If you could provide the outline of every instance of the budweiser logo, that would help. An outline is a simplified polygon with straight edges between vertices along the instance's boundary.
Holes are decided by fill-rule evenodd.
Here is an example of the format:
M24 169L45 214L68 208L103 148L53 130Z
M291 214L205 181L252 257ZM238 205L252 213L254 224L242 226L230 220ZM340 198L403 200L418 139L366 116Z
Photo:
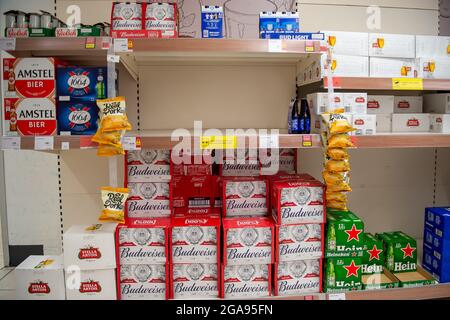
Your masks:
M238 265L252 263L272 263L272 230L268 226L263 228L253 228L233 229L229 229L226 234L226 252L227 264L232 265Z
M170 192L169 183L156 183L150 182L148 183L129 183L128 186L130 192L127 204L128 206L128 216L132 218L168 217L170 214Z
M102 288L99 282L98 281L90 280L86 282L81 282L79 290L80 293L98 293L102 291Z
M41 281L37 281L39 282L30 283L29 287L28 288L28 293L33 294L49 294L51 290L48 284Z
M144 182L167 181L170 179L170 150L164 150L144 149L140 151L132 151L128 152L127 162L128 166L128 181L132 183L137 182Z
M257 221L237 221L237 225L239 226L254 225L259 225L259 222Z
M179 298L218 297L218 273L217 264L199 264L196 263L192 264L173 264L173 293L175 299Z
M316 258L320 258L322 255L322 228L320 224L306 224L304 225L280 226L278 238L279 258L280 261L289 261Z
M224 288L224 294L225 298L250 297L261 297L270 295L269 288L269 283L270 279L269 272L269 265L263 265L255 264L253 265L248 265L234 266L226 265L224 272L224 278L223 282Z
M113 8L112 25L112 29L119 30L137 30L142 29L142 3L114 3Z
M281 191L281 198L277 199L281 212L277 212L280 216L278 217L279 223L284 224L313 223L318 223L323 222L324 209L323 206L324 202L323 195L323 187L313 187L299 186L297 187L293 187L283 188Z
M102 255L98 248L94 248L90 247L88 248L84 248L80 249L78 256L78 258L82 260L89 259L100 259Z
M203 263L216 263L218 258L217 239L217 231L216 227L206 227L192 226L190 227L174 227L172 230L172 258L174 263L200 262Z

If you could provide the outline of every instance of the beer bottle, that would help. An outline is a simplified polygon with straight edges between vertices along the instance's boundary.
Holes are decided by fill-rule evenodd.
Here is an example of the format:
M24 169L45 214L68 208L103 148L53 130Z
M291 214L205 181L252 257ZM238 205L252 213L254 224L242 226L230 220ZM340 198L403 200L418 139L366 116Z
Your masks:
M10 107L10 114L9 127L10 125L9 131L12 132L16 132L17 130L17 118L16 107L13 103Z
M299 120L299 128L300 134L309 134L311 129L310 123L311 119L310 114L308 103L306 99L301 99L301 104Z
M387 257L386 262L387 260L387 266L388 270L393 271L394 269L394 252L393 245L389 245L388 251L387 253Z
M299 108L298 104L299 102L297 97L292 108L291 123L291 133L294 134L299 134L300 132L300 127Z
M105 99L106 97L105 86L104 81L104 77L101 69L99 69L99 72L97 78L96 91L97 95L97 99Z
M329 228L328 229L328 244L327 242L328 249L329 251L333 251L336 250L336 239L335 228L334 224L330 224Z
M327 287L331 288L335 287L335 282L336 278L335 275L334 264L332 259L329 259L328 263L327 274Z
M14 92L15 90L15 74L13 70L14 69L10 69L9 71L8 80L8 91L10 92Z

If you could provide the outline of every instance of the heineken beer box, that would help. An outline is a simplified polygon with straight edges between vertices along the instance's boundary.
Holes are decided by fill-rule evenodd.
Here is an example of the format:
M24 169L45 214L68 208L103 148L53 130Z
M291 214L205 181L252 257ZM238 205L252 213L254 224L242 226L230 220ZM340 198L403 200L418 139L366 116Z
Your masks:
M327 232L325 240L325 258L338 257L363 257L364 241L364 225L362 220L350 211L346 212L331 210L327 210Z
M388 270L394 273L415 271L417 266L417 251L416 240L402 232L396 231L398 232L387 232L375 235L383 241L383 249L385 253L385 265Z
M433 229L434 232L438 237L450 240L450 207L437 207L435 208L426 208L425 217L425 224Z
M400 282L399 286L404 288L413 287L418 287L422 286L435 284L437 283L433 276L428 272L419 266L417 266L417 270L408 272L397 273L393 273L394 275Z
M127 171L126 182L170 182L170 150L148 149L143 149L136 151L127 151Z
M125 265L120 268L120 293L119 300L163 300L169 298L169 264L162 265L140 264L134 265Z
M258 264L270 264L274 262L274 223L270 218L264 217L252 217L250 218L223 218L223 225L224 252L223 261L223 265L229 265Z
M167 182L150 182L146 183L128 183L129 196L127 200L127 218L146 218L169 217L171 213L170 204L170 184Z
M267 297L272 295L272 266L268 264L231 265L222 264L222 274L221 297L234 299L237 298L252 298Z
M322 258L323 254L324 224L298 224L296 225L288 225L276 226L276 244L275 248L276 254L276 261L281 263L281 262L298 260Z
M313 259L311 260L301 260L285 262L282 262L275 264L275 268L274 277L275 277L274 292L275 296L299 295L313 293L320 293L322 288L322 259Z
M362 276L362 287L364 290L383 289L395 288L399 287L399 280L390 272L382 267L382 273L364 274Z
M195 299L218 298L220 293L220 269L218 264L189 263L187 264L170 264L170 268L172 277L170 297L173 299Z
M383 273L383 267L385 262L383 246L383 242L370 233L364 233L364 245L363 250L364 248L362 259L362 274L368 274Z
M119 261L121 266L131 264L166 264L169 260L169 243L168 239L169 235L169 229L171 220L167 218L158 218L154 219L127 219L127 225L120 225L117 229L117 241L119 249Z
M256 216L266 216L268 212L269 201L268 180L260 177L228 177L223 179L223 199L224 203L223 210L223 217L229 217Z
M344 257L342 258L329 258L324 260L325 264L324 273L324 281L323 285L324 291L328 293L345 291L362 290L361 262L361 258Z

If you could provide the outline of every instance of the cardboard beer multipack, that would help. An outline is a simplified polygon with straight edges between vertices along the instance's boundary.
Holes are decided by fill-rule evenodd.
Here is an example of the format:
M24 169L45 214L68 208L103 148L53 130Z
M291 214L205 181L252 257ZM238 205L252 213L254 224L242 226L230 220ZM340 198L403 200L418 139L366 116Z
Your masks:
M296 174L297 168L297 149L285 148L281 148L279 149L270 149L264 150L268 153L260 152L259 157L261 164L261 173L263 174L268 170L276 170L274 174L267 175L266 177L272 177L276 175L285 175ZM275 156L274 152L278 152L278 159L271 159L271 156Z
M437 133L450 133L450 114L430 114L430 132Z
M392 114L392 132L429 132L430 128L430 114L418 113L413 114Z
M169 263L165 264L143 264L127 265L121 266L119 277L120 288L118 296L120 300L160 300L169 299Z
M252 154L250 149L235 149L230 155L228 151L223 152L223 161L220 165L220 175L224 177L243 176L259 176L261 172L261 165L256 154Z
M224 217L259 216L267 216L269 211L269 185L268 180L262 177L225 177L222 182L223 188L223 204L222 209Z
M238 298L257 298L272 296L272 265L268 264L256 264L234 265L228 265L222 264L221 298L229 298L233 299Z
M415 48L415 36L413 35L396 34L376 33L369 33L369 56L372 57L399 58L409 58L413 59L416 55Z
M391 113L389 114L377 114L376 117L376 129L377 133L390 132L392 132L392 115Z
M128 151L126 155L126 179L125 183L134 182L169 182L171 177L170 174L170 150L150 149L141 149L143 150L132 151Z
M450 74L450 58L446 57L442 58L432 57L434 58L423 58L417 59L417 77L425 79L448 79Z
M424 246L423 259L422 263L422 267L435 277L437 281L441 283L445 283L450 282L450 261L448 260L446 261L436 258L435 253L431 250Z
M423 97L421 96L395 96L394 99L394 113L422 113L423 111Z
M172 279L170 283L170 298L175 299L204 299L217 298L220 296L221 282L221 269L219 264L190 263L188 264L170 264L170 272Z
M213 176L207 175L199 175L197 176L173 176L171 183L171 201L172 209L174 214L208 214L213 212L213 206L215 202L213 190Z
M64 270L62 256L41 256L31 255L20 264L14 270L16 282L16 297L20 300L65 300L65 293Z
M307 95L308 104L312 114L319 115L326 112L331 110L333 107L329 107L328 93L323 93L320 92L316 93L312 93ZM336 109L344 108L344 93L338 93L334 92L334 108Z
M433 230L434 234L443 239L450 240L450 207L431 207L425 209L425 225Z
M128 186L129 194L127 201L127 210L126 212L127 218L146 218L169 217L171 213L170 202L170 183L166 182L155 182L133 183L130 182L126 185Z
M281 34L290 33L294 33L299 32L300 28L299 20L300 20L298 12L260 12L259 19L259 29L260 33L277 33Z
M386 58L374 57L370 57L370 77L393 78L417 78L417 63L415 59Z
M179 159L175 162L177 155L172 152L171 155L171 165L170 169L171 175L191 176L208 175L212 175L212 159L211 155L192 155L180 154Z
M446 36L432 36L416 35L416 58L441 57L446 58L450 58L450 37Z
M77 271L72 272L66 270L65 274L66 278L66 294L67 300L117 300L116 278L116 269L100 269L98 270L81 270L78 274ZM80 282L79 286L74 284L73 279L77 279L79 275Z
M376 234L376 237L383 241L383 248L385 255L385 267L390 271L394 273L415 271L417 267L417 249L416 240L400 231L394 232L387 232Z
M300 260L285 262L280 262L275 264L274 273L274 296L280 296L299 295L322 292L322 259L310 259L308 260Z
M371 290L386 289L395 288L399 287L399 280L390 272L386 268L381 267L381 273L365 274L362 275L362 290Z
M359 56L367 57L369 54L368 44L369 40L369 33L357 32L333 31L319 31L325 34L325 38L330 47L333 49L333 53L342 55Z
M344 112L352 114L366 114L367 112L367 93L343 93L344 99Z
M390 95L368 95L367 100L367 113L370 114L389 114L394 113L394 96Z
M376 123L377 115L367 114L354 114L353 113L351 125L357 130L352 132L352 135L375 135L377 132Z
M201 11L201 16L202 38L223 38L223 7L219 6L202 6Z
M383 267L385 263L385 254L382 240L377 238L370 233L364 233L364 240L362 262L362 274L368 274L383 273Z
M395 277L400 281L399 286L404 288L419 287L423 286L436 284L437 282L434 277L421 267L417 265L417 270L415 271L399 273L393 273Z
M435 94L424 94L423 96L423 100L424 112L428 113L445 114L450 114L450 93L437 93Z
M361 258L349 257L340 257L336 258L330 258L324 259L325 267L324 266L323 287L323 291L327 293L340 292L346 291L361 290L362 286Z

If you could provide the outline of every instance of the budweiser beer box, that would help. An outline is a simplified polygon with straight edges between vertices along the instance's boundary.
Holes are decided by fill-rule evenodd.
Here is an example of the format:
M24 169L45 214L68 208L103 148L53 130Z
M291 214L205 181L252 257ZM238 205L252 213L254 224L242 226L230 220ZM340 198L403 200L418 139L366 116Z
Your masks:
M174 214L208 214L213 212L212 206L214 202L212 181L213 182L212 176L172 176L171 187L172 206Z
M177 158L172 151L171 158L171 166L170 170L172 175L191 176L212 175L212 157L209 155L180 155L177 162L173 160Z
M65 300L64 268L63 265L62 256L38 256L32 255L23 261L20 265L15 268L16 288L16 297L20 300Z
M362 259L362 274L366 274L383 273L383 268L385 261L385 254L382 241L373 235L369 233L365 233L364 236L363 254Z
M327 232L325 242L325 258L340 257L362 257L364 244L364 225L362 220L353 213L349 211L345 212L334 210L327 210Z
M64 265L66 270L72 266L76 266L83 270L115 269L117 264L116 257L115 234L117 223L106 223L104 224L97 224L89 226L83 225L75 225L69 228L63 235Z
M276 252L276 261L281 263L282 262L299 260L323 258L324 252L324 224L298 224L296 225L288 225L276 226L276 244L275 248Z
M171 292L170 297L174 299L193 299L218 298L220 294L220 269L217 263L208 264L196 263L190 263L188 264L172 264L170 265L172 277L171 286Z
M325 223L325 210L324 185L320 182L316 180L304 180L290 181L277 181L273 183L272 194L273 192L272 211L275 220L278 225L314 223Z
M416 271L417 265L417 251L416 240L402 232L386 232L375 235L383 242L383 249L385 253L385 265L388 270L394 273Z
M313 93L307 95L308 104L311 110L311 114L319 115L326 112L331 110L333 107L329 107L328 93ZM334 108L340 108L344 108L344 93L334 93Z
M354 56L368 56L368 41L369 37L368 33L355 32L333 31L319 31L325 34L325 38L328 44L332 49L334 54L338 54Z
M386 58L382 58L370 57L370 77L395 78L415 78L417 75L417 64L415 59L404 59Z
M435 57L450 58L450 37L438 36L428 36L416 35L416 57L419 58Z
M369 56L372 57L400 58L415 58L415 36L413 35L392 34L370 33L369 36Z
M367 112L367 93L343 93L344 99L344 109L346 113L355 114L366 114Z
M425 213L426 217L425 224L428 227L433 229L434 234L440 238L447 239L445 240L450 240L450 207L437 207L435 208L426 208Z
M223 199L224 203L223 208L223 217L266 216L268 213L269 200L268 187L268 180L260 177L229 177L223 179Z
M450 93L442 93L440 94L427 94L423 95L424 111L424 112L429 113L446 114L450 114Z
M324 260L325 264L324 271L323 291L329 293L346 291L361 290L362 288L361 263L361 259L352 257L342 257L340 258L329 258Z
M430 114L416 113L414 114L392 114L392 132L430 132Z
M58 101L71 101L71 99L89 101L94 101L97 99L103 99L107 97L107 72L106 68L100 67L57 67L57 74L56 87L57 91Z
M257 264L235 265L228 265L222 264L222 271L223 276L222 283L222 292L221 297L226 299L247 298L252 298L267 297L272 295L272 266L267 264Z
M69 102L58 102L57 114L58 130L58 134L75 135L93 135L97 132L98 124L98 117L99 109L95 101L77 101L73 100Z
M171 242L171 261L173 264L190 263L220 264L220 229L221 221L219 216L201 217L202 216L184 217L172 217Z
M127 172L127 182L170 182L170 150L148 149L143 149L138 151L128 151L126 156Z
M212 182L212 186L214 202L214 208L219 209L223 208L222 207L222 198L223 194L222 189L222 177L220 176L212 176L211 178ZM222 210L218 211L221 212L221 211Z
M274 292L275 296L280 296L299 295L313 293L320 293L322 290L322 259L311 259L309 260L301 260L285 262L280 262L275 265L275 272L274 279L275 277Z
M439 58L423 58L417 59L418 69L417 77L427 79L448 79L450 76L450 60L448 57L444 58Z
M259 176L261 169L261 165L258 160L257 155L251 155L249 149L243 150L239 149L234 151L233 155L224 154L223 162L220 166L220 175L224 177L241 176Z
M65 274L66 278L66 294L67 300L117 300L116 279L116 269L103 269L101 270L84 270L71 272L67 270ZM75 279L79 278L80 282L78 284Z
M166 182L149 182L145 183L128 183L129 196L127 200L127 218L146 218L169 217L171 213L170 204L170 183Z
M376 130L376 123L377 115L365 114L355 114L352 118L352 126L357 130L352 133L354 135L375 135L377 131Z
M376 132L380 133L383 132L391 132L392 130L392 115L391 113L389 114L377 114L376 117Z
M142 264L138 264L134 265L122 265L120 269L120 300L160 300L169 299L169 264L162 265Z
M270 218L264 217L254 217L250 218L223 218L223 231L224 247L223 264L227 266L232 265L257 264L270 264L274 262L275 253L274 250L274 223Z
M384 95L368 95L367 100L367 113L370 114L390 114L394 112L394 96Z
M394 113L422 113L423 111L423 97L421 96L395 96L394 99Z
M450 133L450 114L430 114L430 132L439 133Z
M262 166L262 174L264 174L265 169L276 171L276 174L295 174L297 165L297 149L281 148L283 149L275 149L274 151L267 149L267 154L260 154L260 159ZM272 161L271 158L272 152L278 152L278 158Z
M119 249L119 260L121 267L125 265L148 264L166 264L169 260L169 229L171 224L171 220L167 218L157 218L155 219L128 219L127 225L120 225L117 229L117 241Z

